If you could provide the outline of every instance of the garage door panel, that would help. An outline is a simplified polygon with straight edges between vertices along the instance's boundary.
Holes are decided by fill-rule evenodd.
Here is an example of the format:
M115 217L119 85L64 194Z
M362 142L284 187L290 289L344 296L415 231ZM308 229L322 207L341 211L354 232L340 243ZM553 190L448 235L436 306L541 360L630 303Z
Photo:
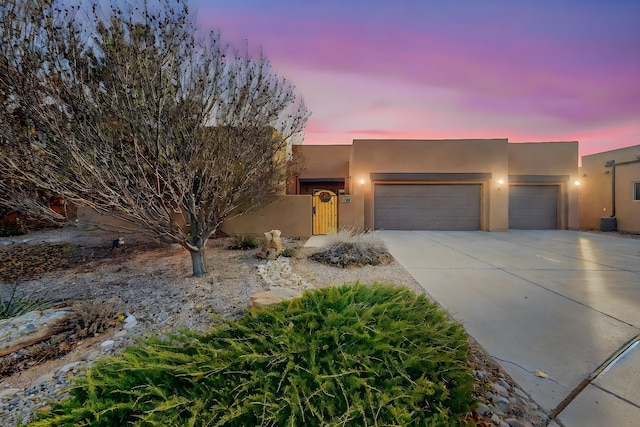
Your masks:
M374 207L375 228L409 230L427 229L432 230L478 230L480 226L480 184L375 184Z
M557 212L559 187L556 185L511 185L509 188L509 228L516 229L557 229Z

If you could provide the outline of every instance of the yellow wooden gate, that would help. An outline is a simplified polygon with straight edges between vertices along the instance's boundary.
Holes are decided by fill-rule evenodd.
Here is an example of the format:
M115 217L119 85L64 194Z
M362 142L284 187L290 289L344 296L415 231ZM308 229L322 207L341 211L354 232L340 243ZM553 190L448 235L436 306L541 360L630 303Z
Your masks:
M327 190L320 190L313 195L313 234L318 235L331 234L337 232L337 195L331 191Z

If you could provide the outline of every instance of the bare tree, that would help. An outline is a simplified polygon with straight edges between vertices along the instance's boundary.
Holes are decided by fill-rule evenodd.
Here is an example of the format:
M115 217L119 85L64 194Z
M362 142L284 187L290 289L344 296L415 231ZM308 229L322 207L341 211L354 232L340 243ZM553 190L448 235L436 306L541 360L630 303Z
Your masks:
M0 219L13 212L17 211L26 217L37 217L41 220L60 221L63 217L51 209L50 200L53 195L49 188L39 185L40 153L39 131L42 127L39 121L40 116L32 107L40 102L42 92L40 88L44 60L41 40L45 38L43 19L45 15L50 13L49 2L35 2L7 0L0 6L0 165L4 166L0 172ZM20 173L16 174L10 173L15 167ZM33 179L24 179L30 174Z
M179 243L191 253L194 276L207 273L204 254L207 241L224 221L262 206L283 191L287 170L291 163L290 145L299 140L307 117L306 109L287 81L276 76L264 56L254 59L223 44L217 32L199 33L181 0L156 0L128 8L114 3L106 13L96 2L91 9L54 7L54 13L44 16L46 35L45 60L41 79L42 93L36 106L38 121L43 124L38 157L40 172L37 178L10 167L12 174L59 192L72 201L106 212L112 212L140 226L152 235Z

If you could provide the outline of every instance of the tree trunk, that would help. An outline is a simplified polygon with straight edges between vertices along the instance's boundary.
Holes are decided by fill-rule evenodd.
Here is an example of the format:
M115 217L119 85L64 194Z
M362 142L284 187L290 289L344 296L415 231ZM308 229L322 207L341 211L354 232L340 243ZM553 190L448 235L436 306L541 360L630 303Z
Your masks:
M205 259L205 248L203 244L198 251L190 251L191 257L192 258L193 276L198 277L204 276L207 272L206 264Z

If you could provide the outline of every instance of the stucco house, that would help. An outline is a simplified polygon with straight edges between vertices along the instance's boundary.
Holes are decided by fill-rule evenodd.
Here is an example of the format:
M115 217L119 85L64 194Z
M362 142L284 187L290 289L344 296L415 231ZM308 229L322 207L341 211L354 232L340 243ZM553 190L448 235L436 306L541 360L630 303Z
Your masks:
M581 189L580 206L580 223L582 228L593 229L599 229L603 226L611 225L622 231L640 233L640 145L603 152L582 157L581 180L583 184ZM608 218L615 218L613 224Z
M343 226L365 229L453 230L506 231L510 229L576 229L580 228L578 142L509 143L507 138L494 139L408 140L355 140L349 145L295 145L293 154L302 158L305 165L299 173L290 179L286 195L260 211L237 218L224 224L222 230L228 233L260 233L271 228L281 228L284 235L306 237L315 234L330 233Z

